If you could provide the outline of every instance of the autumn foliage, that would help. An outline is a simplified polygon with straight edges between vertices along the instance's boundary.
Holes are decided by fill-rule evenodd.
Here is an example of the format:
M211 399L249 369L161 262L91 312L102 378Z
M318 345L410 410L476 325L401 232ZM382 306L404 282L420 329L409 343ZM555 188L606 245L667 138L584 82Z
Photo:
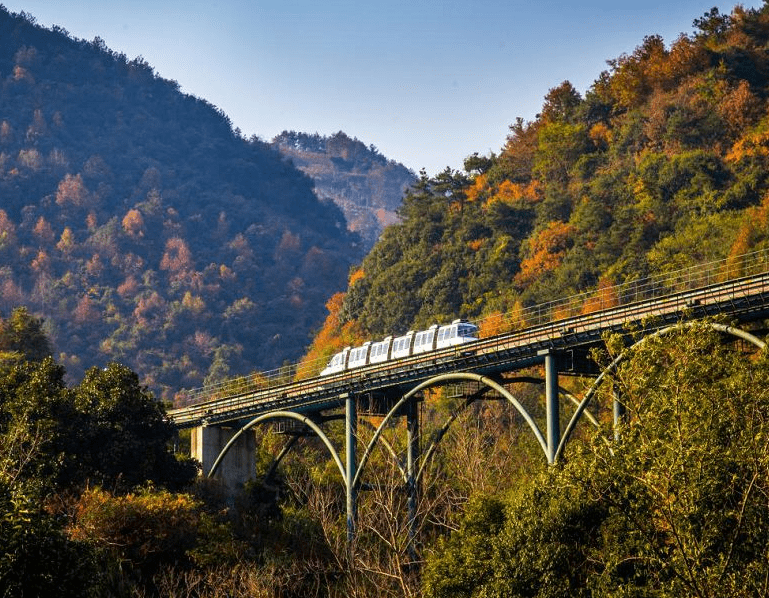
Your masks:
M201 99L181 93L177 83L160 78L146 62L110 50L102 40L76 41L64 29L40 27L29 14L13 14L0 5L0 74L4 109L0 123L0 315L22 304L48 321L57 355L63 356L70 376L77 378L90 365L115 360L130 364L157 393L169 399L181 388L202 386L207 379L274 368L298 357L307 344L308 334L323 322L327 298L344 287L350 265L360 258L360 240L348 231L340 211L331 203L318 200L311 180L286 162L273 146L256 138L245 139L223 112ZM194 340L208 334L212 340L203 347ZM251 307L244 312L239 302L245 298Z
M525 251L527 256L521 263L520 270L516 275L515 280L518 285L524 286L532 282L541 276L556 269L562 262L570 246L576 228L566 222L549 222L546 228L542 230L528 241Z

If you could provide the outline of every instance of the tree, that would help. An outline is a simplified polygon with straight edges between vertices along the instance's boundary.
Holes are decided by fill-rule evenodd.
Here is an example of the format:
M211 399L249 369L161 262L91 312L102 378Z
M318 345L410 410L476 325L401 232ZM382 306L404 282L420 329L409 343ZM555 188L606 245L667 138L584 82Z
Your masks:
M33 317L24 306L13 309L10 317L6 319L0 319L0 360L11 358L15 360L22 359L32 361L41 361L52 354L50 342L43 329L43 320Z
M102 572L97 568L95 551L85 543L70 540L56 518L44 511L38 496L8 484L3 471L0 475L0 545L4 546L0 554L0 595L24 597L46 596L75 597L102 595L99 586ZM2 449L7 448L0 439Z
M698 36L720 38L727 31L731 21L729 15L722 15L717 7L713 7L701 17L694 19L693 26L699 30Z
M766 499L769 489L769 358L765 351L753 356L728 345L705 324L664 337L649 338L617 372L609 387L618 389L630 415L619 440L610 446L598 438L591 445L573 445L566 463L552 468L507 500L504 519L495 532L496 513L469 511L468 519L431 560L424 580L427 597L594 596L767 596L766 573L769 568L769 511ZM475 555L462 552L463 541L478 543L478 529L492 549ZM468 580L450 563L466 557L476 574Z
M55 489L69 455L67 450L70 440L70 431L77 428L77 418L71 403L71 398L64 382L64 369L48 357L38 363L20 360L7 369L0 377L0 438L7 443L18 437L17 452L24 452L24 464L18 467L17 478L31 483L42 497Z
M140 211L136 209L132 209L127 212L122 221L122 225L125 232L129 235L135 237L140 237L144 235L144 220Z
M572 122L575 111L580 104L582 100L581 96L569 81L565 81L557 87L550 89L545 97L545 101L542 109L541 118L546 122L560 121L567 122Z
M76 207L82 207L86 205L89 194L80 174L75 175L67 174L59 183L56 193L56 203L61 206L72 205Z
M51 245L55 237L55 236L51 226L44 216L40 216L37 221L33 230L34 233L41 245Z
M73 249L76 245L75 237L70 227L66 227L63 231L59 241L56 246L61 252L68 255Z
M467 173L481 175L487 172L494 164L492 157L479 156L478 152L475 152L466 158L463 163L464 168Z
M162 405L139 384L138 376L127 367L111 362L106 368L90 368L81 383L73 389L75 406L85 421L82 429L76 430L81 471L78 472L78 479L91 481L109 488L130 489L148 481L173 488L181 487L191 482L198 470L192 461L179 461L170 451L170 443L175 431L167 419Z

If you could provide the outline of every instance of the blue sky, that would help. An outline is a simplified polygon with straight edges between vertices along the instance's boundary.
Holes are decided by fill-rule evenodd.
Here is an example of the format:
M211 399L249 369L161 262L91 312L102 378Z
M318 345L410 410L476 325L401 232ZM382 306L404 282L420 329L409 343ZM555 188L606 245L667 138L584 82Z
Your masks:
M59 25L82 40L100 36L110 48L133 58L140 55L163 77L176 80L184 92L204 98L224 111L246 136L255 134L267 141L285 129L329 135L341 130L416 171L423 167L432 175L446 167L461 168L463 159L474 152L486 155L502 148L509 126L518 116L531 121L540 109L546 92L567 79L583 94L607 66L605 61L633 51L645 35L660 34L669 45L682 33L692 33L692 21L715 5L728 14L735 4L715 4L713 0L520 1L516 0L269 0L120 0L0 0L12 12L27 11L43 26ZM762 6L763 1L743 2L744 7Z

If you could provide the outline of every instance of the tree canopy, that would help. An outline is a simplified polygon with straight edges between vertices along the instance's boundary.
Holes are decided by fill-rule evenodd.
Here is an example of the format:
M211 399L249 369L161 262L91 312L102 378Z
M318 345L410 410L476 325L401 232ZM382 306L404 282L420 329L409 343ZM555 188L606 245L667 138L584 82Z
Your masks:
M427 597L516 596L765 596L769 548L769 510L766 503L769 459L769 394L767 390L767 353L749 354L727 344L705 324L667 337L648 339L608 382L607 400L617 389L629 415L617 441L574 445L564 465L553 467L503 500L496 498L479 499L477 507L468 510L462 527L445 542L430 561L424 580Z

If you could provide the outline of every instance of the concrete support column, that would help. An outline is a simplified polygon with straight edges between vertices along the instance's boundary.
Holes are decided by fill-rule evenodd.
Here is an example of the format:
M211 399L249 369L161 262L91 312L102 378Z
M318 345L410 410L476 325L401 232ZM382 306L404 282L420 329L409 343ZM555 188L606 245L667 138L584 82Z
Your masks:
M561 435L560 428L559 389L556 355L551 351L546 351L545 357L546 416L547 434L548 460L549 464L555 463L555 457Z
M233 495L249 480L253 478L256 466L255 458L256 444L255 435L252 431L240 435L237 441L229 450L218 467L214 477L222 481L228 494ZM220 453L238 430L216 426L204 426L193 428L191 436L191 456L201 462L203 475L207 475Z
M355 535L355 528L357 516L357 494L353 486L353 480L355 479L357 467L356 454L357 430L357 417L356 400L354 395L350 394L346 400L345 423L346 463L346 475L347 479L346 490L347 524L347 534L348 542L352 541Z

